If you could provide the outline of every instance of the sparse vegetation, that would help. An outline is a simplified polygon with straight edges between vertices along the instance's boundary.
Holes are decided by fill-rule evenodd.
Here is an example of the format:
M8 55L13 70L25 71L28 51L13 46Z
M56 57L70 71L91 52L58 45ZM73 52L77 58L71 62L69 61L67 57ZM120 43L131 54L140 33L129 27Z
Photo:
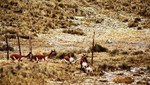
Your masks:
M102 72L103 70L106 71L114 71L118 69L118 67L117 66L104 63L105 64L99 65L98 69L101 69Z
M67 85L72 84L92 84L96 85L115 84L119 83L124 84L131 84L135 83L144 85L148 83L149 73L150 73L149 68L150 59L149 58L150 47L149 42L150 42L149 35L150 21L149 0L1 0L0 5L0 85L36 85L59 84L63 84ZM31 37L32 45L32 50L33 54L42 54L45 56L49 56L50 50L55 49L58 51L58 56L51 58L47 61L31 62L27 60L23 60L21 63L16 61L12 62L10 60L6 61L6 45L5 36L8 36L10 54L14 53L18 53L18 47L17 43L16 34L18 34L20 38L20 43L23 56L29 52L29 36ZM80 59L83 54L88 54L89 66L90 68L91 66L93 71L88 73L84 73L80 68ZM63 62L64 55L69 52L77 61L75 63L70 65ZM93 30L95 33L95 44L93 49L94 51L94 62L92 67L91 65L91 51ZM136 75L140 78L145 77L136 83L137 80Z
M7 46L6 45L2 45L1 47L0 45L0 51L7 51ZM9 46L8 49L8 50L13 51L14 51L14 48Z
M135 55L144 54L144 52L142 51L135 51L131 53L131 55Z
M115 49L110 52L110 53L112 56L120 54L119 53L119 49Z
M71 0L66 3L67 1L62 0L60 1L53 1L55 0L49 1L44 0L36 2L38 1L35 0L25 1L18 0L20 1L10 0L2 0L0 4L0 8L1 10L0 14L4 16L0 16L1 19L0 20L2 26L5 27L11 27L18 30L22 33L26 31L24 31L22 30L26 29L27 31L39 33L44 33L44 31L48 31L51 29L61 28L65 28L71 26L73 23L70 21L67 20L70 19L75 15L81 16L85 16L94 14L95 13L90 10L88 11L83 9L85 8L83 7L87 7L91 5L96 5L99 9L103 9L113 10L118 12L120 11L124 11L128 13L134 13L138 15L149 17L150 13L148 10L149 10L149 6L148 8L150 2L147 0L146 1L138 0L134 1L128 0L123 1L119 0L111 0L113 1L103 0L90 1L86 0L77 0L75 1ZM100 23L104 20L102 19L96 19L95 21L96 23ZM144 28L148 26L150 24L146 22ZM138 26L136 25L131 23L129 25L131 24L131 26ZM139 20L141 19L137 18L135 18ZM126 21L128 20L124 20L122 21ZM135 4L130 4L133 3Z
M122 76L116 76L113 81L117 83L123 83L130 84L135 81L133 80L135 79L130 78L132 77Z
M131 66L127 65L129 64L124 63L118 67L124 70L130 70Z
M62 33L66 33L79 35L87 35L80 29L67 29L62 31L64 32Z

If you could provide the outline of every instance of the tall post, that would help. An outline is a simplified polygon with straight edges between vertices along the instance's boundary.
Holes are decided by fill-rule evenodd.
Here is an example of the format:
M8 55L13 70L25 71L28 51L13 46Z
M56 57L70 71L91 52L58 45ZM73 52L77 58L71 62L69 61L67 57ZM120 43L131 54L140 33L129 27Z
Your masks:
M32 47L31 36L29 34L29 49L31 53L32 51Z
M95 39L95 31L94 30L93 35L92 39L93 37L92 48L92 53L91 64L93 67L93 63L94 51Z
M32 43L30 33L29 36L29 50L31 51L29 51L32 55ZM34 56L30 55L29 57L32 62L32 57Z
M21 49L19 36L17 32L16 36L17 35L18 44L19 50L20 55L23 55L21 53Z
M6 40L6 44L7 56L7 60L9 60L9 47L8 38L6 34L5 36Z

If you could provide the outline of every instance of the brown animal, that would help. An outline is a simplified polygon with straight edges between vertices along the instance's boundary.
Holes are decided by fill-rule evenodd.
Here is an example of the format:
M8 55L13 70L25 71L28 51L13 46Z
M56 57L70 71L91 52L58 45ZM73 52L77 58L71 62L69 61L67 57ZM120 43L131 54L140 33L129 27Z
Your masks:
M85 72L87 71L85 70L88 66L89 67L88 59L87 58L88 56L84 54L81 58L80 62L81 70L83 70Z
M38 64L39 60L43 60L44 58L44 61L47 60L48 56L43 55L39 54L40 55L33 55L31 61L33 58L36 62L37 61Z
M10 57L12 60L16 60L21 61L22 58L24 58L28 59L30 54L30 53L26 56L22 56L19 54L11 54Z
M75 63L75 58L71 56L71 53L66 53L68 54L64 54L64 60L66 63L70 63L71 64Z
M50 55L49 53L48 58L54 58L57 54L57 52L55 50L51 50Z
M47 61L49 57L50 58L51 58L57 55L57 52L55 50L51 50L50 54L47 56L39 54L40 55L32 55L31 61L33 59L38 62L40 60L41 60ZM32 53L31 52L31 54L32 54Z

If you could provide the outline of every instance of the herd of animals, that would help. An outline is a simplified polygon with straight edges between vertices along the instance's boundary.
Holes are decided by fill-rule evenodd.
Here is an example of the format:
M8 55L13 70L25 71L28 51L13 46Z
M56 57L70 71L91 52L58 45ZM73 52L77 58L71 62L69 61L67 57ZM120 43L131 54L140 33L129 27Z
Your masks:
M60 59L63 59L65 63L72 64L76 63L77 60L80 60L80 67L82 68L80 68L83 72L88 73L93 71L89 64L87 57L88 57L88 56L84 54L80 57L82 58L77 59L74 55L73 53L63 53L60 57ZM51 50L51 51L48 55L48 56L40 54L38 55L33 55L32 52L29 52L29 54L25 56L23 56L19 54L11 54L10 57L12 61L18 60L19 61L23 61L25 59L31 61L36 61L37 63L41 60L47 61L49 59L53 58L57 56L57 52L55 50Z

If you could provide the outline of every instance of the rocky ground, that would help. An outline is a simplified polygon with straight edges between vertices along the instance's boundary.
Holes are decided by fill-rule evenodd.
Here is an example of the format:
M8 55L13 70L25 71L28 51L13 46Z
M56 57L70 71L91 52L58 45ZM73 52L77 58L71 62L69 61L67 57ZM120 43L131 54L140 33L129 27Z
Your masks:
M114 0L114 4L110 4L107 0L102 1L100 0L89 1L91 0L81 0L82 3L77 2L80 0L66 4L63 0L54 1L42 0L44 5L41 5L41 2L32 3L32 7L29 7L29 3L24 4L24 0L23 2L12 0L0 3L1 15L0 29L1 33L0 42L0 55L1 61L0 76L1 80L0 81L3 85L8 84L13 84L17 85L21 83L30 85L37 84L66 84L97 84L95 85L104 84L112 85L117 84L137 84L142 85L150 84L150 69L149 65L150 61L150 30L149 21L148 0L144 2L140 0L136 0L135 3L137 5L132 4L131 7L129 2L134 3L134 1L126 0L122 2L119 0ZM27 36L30 34L32 37L32 48L34 54L45 54L49 53L53 48L60 54L63 52L74 52L78 59L84 54L88 54L89 56L88 60L90 61L91 53L90 49L92 45L93 32L95 32L95 43L100 45L109 50L105 52L94 52L94 69L97 69L91 74L86 74L80 71L79 60L76 65L69 65L65 64L62 60L56 59L52 59L48 61L48 63L42 61L39 63L25 61L20 63L11 63L10 61L6 61L5 40L4 36L7 32L10 35L9 44L14 50L9 53L18 53L17 39L16 38L15 33L19 33L20 37L23 36ZM29 51L29 39L20 38L21 42L22 55L26 55ZM47 6L51 6L51 11L48 11ZM116 6L120 6L120 3L123 4L122 9ZM133 9L128 10L125 8L131 8ZM70 3L79 3L76 5ZM21 80L17 82L12 82L17 80ZM146 12L142 13L145 8ZM25 10L22 12L17 10ZM145 5L144 9L141 8ZM9 14L5 14L6 11ZM2 14L5 15L7 16L2 16ZM35 0L30 0L33 2ZM129 1L128 3L125 1ZM61 11L65 11L64 13ZM35 21L40 20L37 22ZM18 7L18 9L15 8Z

